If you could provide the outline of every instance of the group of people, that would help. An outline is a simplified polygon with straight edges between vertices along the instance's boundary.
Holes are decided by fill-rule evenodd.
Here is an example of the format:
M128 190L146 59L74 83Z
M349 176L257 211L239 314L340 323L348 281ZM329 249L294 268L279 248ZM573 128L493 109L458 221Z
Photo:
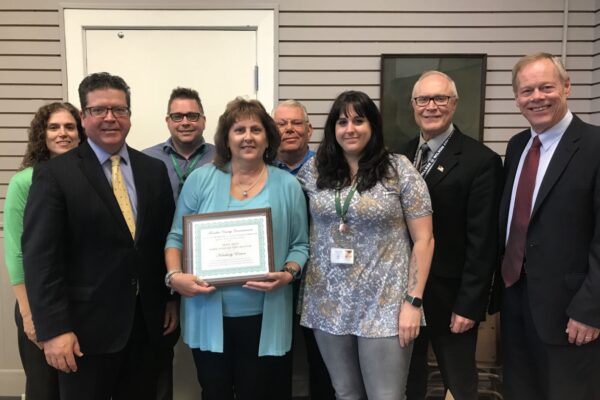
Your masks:
M426 398L428 345L433 347L446 389L458 400L477 400L476 342L478 326L488 312L501 311L504 393L505 399L600 399L600 385L592 374L600 369L600 164L600 128L585 123L567 109L571 83L561 62L548 53L524 56L513 68L513 88L517 106L531 127L510 139L503 168L500 156L465 134L452 122L460 95L450 75L428 70L415 83L410 101L420 133L396 155L385 149L381 114L371 98L359 91L344 91L333 101L316 154L307 147L313 131L304 105L291 99L279 103L270 115L257 100L233 99L219 118L213 145L203 141L206 118L197 91L176 87L168 101L166 122L171 138L140 153L125 144L131 116L129 87L120 77L105 73L92 73L79 84L80 112L67 102L40 107L31 124L27 151L20 170L9 183L4 212L6 260L17 303L15 312L20 354L27 377L27 399L172 399L173 347L180 335L191 349L204 400L291 399L293 326L300 323L305 341L312 399L416 400ZM241 285L215 286L183 269L183 216L270 207L275 271Z

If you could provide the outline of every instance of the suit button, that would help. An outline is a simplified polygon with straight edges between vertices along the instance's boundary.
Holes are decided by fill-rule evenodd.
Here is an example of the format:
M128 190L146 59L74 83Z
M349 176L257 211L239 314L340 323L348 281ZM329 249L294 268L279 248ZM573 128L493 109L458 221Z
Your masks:
M130 282L132 286L136 286L137 284L137 279L133 278L130 280Z
M533 243L533 242L528 245L530 246L528 247L533 248L537 246L537 243Z

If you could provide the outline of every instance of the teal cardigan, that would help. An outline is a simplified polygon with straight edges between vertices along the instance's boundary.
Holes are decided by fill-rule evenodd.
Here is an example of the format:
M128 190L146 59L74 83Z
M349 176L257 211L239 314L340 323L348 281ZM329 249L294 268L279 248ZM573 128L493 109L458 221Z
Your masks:
M279 271L287 261L295 262L303 267L308 257L308 228L305 198L300 186L295 177L270 165L264 190L268 190L268 197L272 215L272 225L275 270ZM193 171L187 179L179 197L172 227L167 239L166 248L182 249L182 219L184 215L224 211L229 210L231 174L220 170L211 164ZM218 290L211 294L182 299L182 315L181 319L183 339L191 348L198 348L205 351L223 352L223 330L222 293ZM292 333L292 285L288 285L271 292L267 292L264 297L263 314L258 356L281 356L290 350Z

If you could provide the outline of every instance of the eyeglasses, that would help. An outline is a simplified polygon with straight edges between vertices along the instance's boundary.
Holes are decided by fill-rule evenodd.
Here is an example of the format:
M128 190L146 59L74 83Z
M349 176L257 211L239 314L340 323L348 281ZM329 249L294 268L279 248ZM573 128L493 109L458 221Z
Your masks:
M417 106L422 106L420 107L426 106L433 100L434 103L439 106L443 106L448 104L450 99L450 98L454 98L457 96L455 96L436 95L431 97L427 96L420 96L413 98Z
M191 122L195 122L199 120L203 115L201 113L195 112L189 112L187 113L172 113L168 114L168 116L171 120L175 122L179 122L183 121L184 117L188 119L187 120Z
M92 107L88 107L84 109L88 111L91 116L99 118L105 118L109 111L111 111L114 117L119 118L129 117L131 113L129 107L123 106L108 107L102 106L96 106Z
M296 127L300 127L306 124L307 121L303 120L278 120L276 121L275 122L277 127L282 128L287 126L291 123L292 126L296 128Z

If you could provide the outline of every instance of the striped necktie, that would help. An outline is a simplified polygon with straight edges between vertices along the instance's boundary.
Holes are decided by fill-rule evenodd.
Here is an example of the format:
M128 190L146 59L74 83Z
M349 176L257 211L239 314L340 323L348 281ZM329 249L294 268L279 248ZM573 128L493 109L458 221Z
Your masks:
M114 155L110 157L112 170L112 182L113 192L126 222L132 237L135 238L135 228L136 230L135 222L126 186L120 170L120 163L121 159L120 155Z

